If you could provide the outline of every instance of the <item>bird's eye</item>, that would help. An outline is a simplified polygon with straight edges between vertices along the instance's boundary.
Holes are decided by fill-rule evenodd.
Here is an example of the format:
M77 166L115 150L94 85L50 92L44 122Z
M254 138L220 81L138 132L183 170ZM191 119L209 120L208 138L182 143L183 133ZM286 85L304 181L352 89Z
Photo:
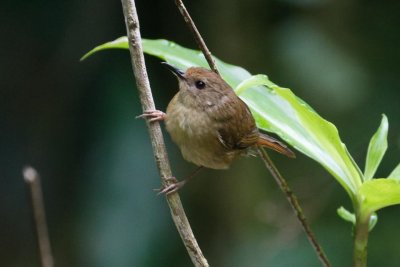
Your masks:
M206 84L202 81L199 80L195 82L195 85L197 89L204 89Z

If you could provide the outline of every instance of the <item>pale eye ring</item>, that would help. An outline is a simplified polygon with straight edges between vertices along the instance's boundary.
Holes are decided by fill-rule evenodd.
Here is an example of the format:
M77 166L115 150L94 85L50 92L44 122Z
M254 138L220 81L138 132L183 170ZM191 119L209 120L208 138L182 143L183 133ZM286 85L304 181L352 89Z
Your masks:
M197 89L204 89L206 85L203 81L199 80L195 82L195 85Z

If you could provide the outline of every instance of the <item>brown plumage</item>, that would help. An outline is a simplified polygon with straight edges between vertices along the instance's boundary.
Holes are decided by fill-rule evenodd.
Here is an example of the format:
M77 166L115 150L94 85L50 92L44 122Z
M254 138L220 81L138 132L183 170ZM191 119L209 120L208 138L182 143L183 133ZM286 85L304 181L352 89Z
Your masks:
M204 68L192 67L185 72L165 63L168 68L179 78L179 91L170 102L164 117L167 130L173 140L179 147L185 159L199 166L215 169L227 169L237 156L247 154L258 145L270 148L289 157L295 157L294 153L279 141L265 134L260 133L256 126L254 119L247 105L237 96L229 85L217 74Z

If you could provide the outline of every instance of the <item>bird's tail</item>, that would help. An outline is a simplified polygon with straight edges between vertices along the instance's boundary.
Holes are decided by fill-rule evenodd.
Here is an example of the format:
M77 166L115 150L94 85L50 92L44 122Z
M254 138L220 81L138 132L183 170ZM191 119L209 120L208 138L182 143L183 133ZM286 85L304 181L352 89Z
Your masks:
M286 145L274 138L265 134L261 133L259 134L259 138L257 142L257 145L261 145L260 146L269 148L287 156L290 158L296 158L296 157L293 151L290 150Z

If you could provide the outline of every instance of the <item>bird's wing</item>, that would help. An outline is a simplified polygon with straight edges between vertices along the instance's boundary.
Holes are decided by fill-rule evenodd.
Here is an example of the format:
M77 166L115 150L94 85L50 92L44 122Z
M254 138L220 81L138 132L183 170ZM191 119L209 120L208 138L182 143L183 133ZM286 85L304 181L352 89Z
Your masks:
M250 111L245 103L239 98L235 95L232 99L222 107L225 112L220 115L217 119L217 121L221 122L218 131L218 139L223 146L229 150L242 150L252 146L256 144L258 137L259 133L257 129L253 118Z

